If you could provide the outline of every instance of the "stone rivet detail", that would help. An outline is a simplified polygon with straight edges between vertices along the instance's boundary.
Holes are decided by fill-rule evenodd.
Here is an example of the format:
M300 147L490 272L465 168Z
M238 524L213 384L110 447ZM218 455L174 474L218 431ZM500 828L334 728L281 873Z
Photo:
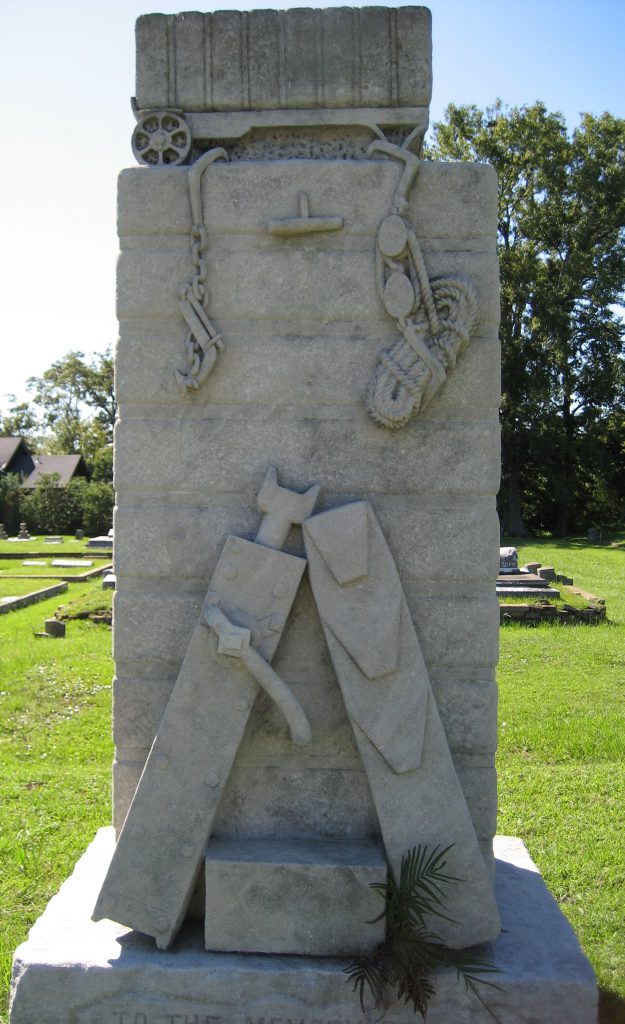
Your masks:
M236 708L241 711L246 711L249 707L249 701L245 698L241 698L236 701Z
M222 566L221 573L226 580L233 580L237 577L238 571L237 566L231 562L227 562Z
M181 855L186 858L192 857L194 852L194 846L190 843L184 843L181 848Z
M286 583L283 581L277 581L272 590L272 596L278 599L284 598L286 596L288 589Z
M285 617L281 615L277 614L271 617L269 623L269 628L273 631L279 632L284 628L286 621Z
M384 304L389 314L395 317L407 317L415 306L416 298L412 282L408 276L402 273L396 272L388 277L384 289Z
M392 214L384 219L381 224L379 230L378 242L381 253L388 258L398 258L405 252L408 241L408 236L405 222L401 217L396 214Z
M214 772L210 772L205 776L205 781L208 786L212 788L218 787L220 783L220 777L218 773Z

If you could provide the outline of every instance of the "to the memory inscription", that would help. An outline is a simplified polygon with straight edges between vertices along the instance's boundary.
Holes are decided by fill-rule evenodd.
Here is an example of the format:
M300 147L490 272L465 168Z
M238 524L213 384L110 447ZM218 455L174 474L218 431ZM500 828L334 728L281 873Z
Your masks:
M233 1017L207 1013L184 1013L179 1011L169 1012L152 1009L148 1012L140 1011L113 1011L110 1015L110 1024L371 1024L365 1018L294 1018L274 1016L251 1017L253 1016ZM388 1024L394 1024L391 1020Z

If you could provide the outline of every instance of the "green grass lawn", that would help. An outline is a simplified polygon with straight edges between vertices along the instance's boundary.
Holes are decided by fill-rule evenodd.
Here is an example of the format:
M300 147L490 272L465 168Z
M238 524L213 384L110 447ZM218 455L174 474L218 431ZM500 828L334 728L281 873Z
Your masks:
M625 548L591 545L584 541L545 541L518 544L522 562L536 560L572 577L577 585L607 600L608 621L597 625L507 625L501 629L500 691L499 832L521 836L578 935L602 986L601 1024L625 1023L625 862L623 831L625 800ZM0 959L7 984L11 954L101 825L108 823L111 755L109 693L113 670L110 655L110 629L87 622L68 621L66 640L34 640L33 635L60 605L76 601L80 594L97 606L103 598L100 579L86 584L71 584L67 594L0 617L0 852Z
M77 541L74 536L64 535L61 543L48 544L43 536L33 536L28 541L0 540L0 557L3 555L22 556L22 552L31 553L37 551L37 557L45 557L49 558L60 557L60 553L76 556L86 554L90 556L94 553L106 549L87 549L88 537Z
M32 580L15 577L8 579L0 579L0 597L19 596L43 589L49 586L55 585L55 579L39 580ZM0 629L0 638L4 631Z
M68 603L67 593L0 617L0 863L0 977L4 1012L12 953L87 846L99 826L110 822L110 768L113 747L110 738L111 628L86 621L69 621L66 639L35 639L33 634L41 629L45 618L52 616L60 603ZM89 583L71 585L71 600L110 600L110 591L102 592L100 579Z
M45 579L49 578L53 583L55 578L62 579L67 576L79 576L96 569L101 568L109 563L101 561L95 562L90 566L86 565L79 567L64 567L48 565L24 566L19 561L15 566L11 566L9 560L0 559L0 580L5 582L11 579L31 578L34 590L38 588L40 582L38 577L45 577L40 586L45 586Z
M500 688L499 811L498 832L521 836L557 900L574 927L597 974L602 993L601 1022L625 1022L625 844L622 836L625 816L625 548L573 540L518 541L520 564L536 560L574 578L574 584L606 600L608 621L597 625L545 623L532 627L511 623L502 628L498 679Z

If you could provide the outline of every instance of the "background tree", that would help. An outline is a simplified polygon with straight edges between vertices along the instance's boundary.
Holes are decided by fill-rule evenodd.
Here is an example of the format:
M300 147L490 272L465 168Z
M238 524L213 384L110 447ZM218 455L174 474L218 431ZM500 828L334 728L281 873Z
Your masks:
M484 112L473 106L448 106L445 123L434 124L430 158L483 161L493 164L499 176L498 236L502 289L502 485L500 507L504 529L515 536L525 532L525 523L562 534L591 520L604 525L623 513L625 483L609 462L622 441L625 375L624 370L625 338L621 309L625 287L625 121L606 113L598 117L586 114L571 136L560 114L548 113L542 103L508 110L499 102Z
M100 479L112 479L111 449L117 408L114 392L113 361L110 351L98 355L90 362L85 361L84 352L71 351L45 371L41 377L31 377L28 381L28 390L33 394L33 405L41 411L37 423L44 434L41 444L48 453L82 454L90 471L97 463Z
M19 474L11 473L1 473L0 478L0 521L5 527L9 534L17 533L20 520L20 501L22 480Z
M40 427L38 419L28 402L18 403L14 395L9 395L8 398L11 403L8 413L0 416L0 435L12 437L21 436L27 443L29 450L34 453L38 451L40 440L39 433Z
M22 493L20 504L20 512L31 532L50 534L70 534L81 526L82 518L81 492L90 486L86 480L73 481L65 487L59 487L59 473L43 474L33 489Z

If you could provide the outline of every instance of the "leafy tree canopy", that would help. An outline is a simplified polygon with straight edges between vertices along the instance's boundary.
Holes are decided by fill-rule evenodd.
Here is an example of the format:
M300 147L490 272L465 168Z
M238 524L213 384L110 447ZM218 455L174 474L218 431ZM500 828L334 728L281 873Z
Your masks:
M498 234L502 292L501 334L503 366L502 431L503 453L502 519L509 533L524 533L526 518L533 527L554 529L560 533L589 522L622 519L625 508L625 488L611 456L623 439L625 329L622 317L625 287L625 121L606 113L599 116L584 114L578 127L570 134L560 113L549 113L542 103L509 109L499 101L485 111L473 106L448 106L444 123L435 124L427 155L432 159L468 160L492 163L499 176Z
M15 403L2 418L1 431L3 435L22 435L33 451L44 451L51 454L82 454L89 468L93 470L97 466L97 477L101 480L112 478L112 442L117 406L114 394L113 363L112 353L108 350L88 362L81 351L72 351L56 362L39 377L30 377L26 385L33 396L32 403Z

